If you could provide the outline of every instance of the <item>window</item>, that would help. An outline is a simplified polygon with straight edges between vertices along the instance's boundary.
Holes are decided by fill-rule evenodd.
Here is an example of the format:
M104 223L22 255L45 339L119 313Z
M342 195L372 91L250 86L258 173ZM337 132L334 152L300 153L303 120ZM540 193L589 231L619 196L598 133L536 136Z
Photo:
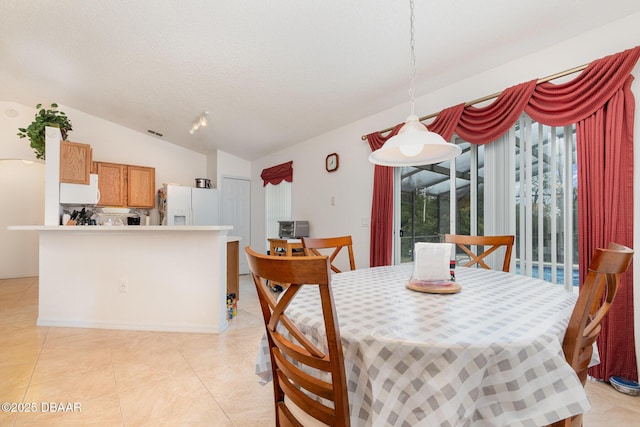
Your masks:
M478 146L454 137L454 142L462 147L462 154L456 158L436 165L398 168L396 175L398 193L397 216L396 261L405 262L413 260L413 249L416 242L441 242L446 233L481 235L514 234L516 238L512 271L541 278L556 283L577 285L577 180L575 126L556 128L536 123L523 114L511 130L501 138L489 144Z
M292 182L283 181L276 185L268 183L265 188L265 208L266 224L265 229L267 238L278 237L279 229L278 221L291 219L292 212L291 203L291 192ZM269 241L265 241L266 247L266 251L270 249Z
M516 241L514 252L517 260L516 271L531 276L539 277L554 283L578 285L577 160L575 126L551 127L534 122L528 116L523 116L515 126L516 172L515 188L516 230Z

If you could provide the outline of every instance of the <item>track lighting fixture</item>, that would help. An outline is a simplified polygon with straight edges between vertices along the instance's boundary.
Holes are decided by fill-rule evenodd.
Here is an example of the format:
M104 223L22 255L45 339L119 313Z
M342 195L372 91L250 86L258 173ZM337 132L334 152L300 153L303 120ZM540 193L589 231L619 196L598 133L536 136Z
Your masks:
M202 127L206 127L208 123L208 113L205 109L200 115L192 124L191 128L188 132L192 135Z

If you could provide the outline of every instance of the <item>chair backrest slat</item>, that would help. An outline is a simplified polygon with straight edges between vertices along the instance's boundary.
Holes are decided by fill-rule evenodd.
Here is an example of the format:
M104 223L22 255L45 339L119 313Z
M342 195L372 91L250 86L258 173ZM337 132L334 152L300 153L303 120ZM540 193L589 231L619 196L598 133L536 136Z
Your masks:
M338 237L318 238L302 237L302 244L304 249L305 255L309 256L316 255L323 255L321 250L328 249L334 249L329 256L332 271L339 273L342 271L334 265L334 261L342 249L346 248L349 261L350 270L356 270L353 249L352 237L348 235Z
M469 267L476 264L486 269L491 269L483 259L501 247L505 247L505 254L503 262L502 271L508 272L510 269L511 257L514 241L514 235L490 236L469 236L465 235L445 234L445 242L455 244L465 252L471 259L462 266ZM471 250L471 246L480 246L484 247L489 246L489 249L485 250L477 255Z

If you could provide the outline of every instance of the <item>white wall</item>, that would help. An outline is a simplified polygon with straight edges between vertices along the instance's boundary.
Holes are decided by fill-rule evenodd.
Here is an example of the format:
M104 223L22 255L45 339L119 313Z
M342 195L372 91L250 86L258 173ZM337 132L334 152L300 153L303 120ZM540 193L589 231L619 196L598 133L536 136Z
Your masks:
M211 180L211 184L212 188L217 188L217 181L216 177L217 169L217 156L218 158L217 151L207 156L207 175L204 177Z
M7 230L7 226L16 225L35 225L43 223L44 207L44 192L45 168L43 163L35 162L27 164L21 160L0 160L0 278L38 276L38 234L34 232L20 232Z
M217 172L215 178L217 184L215 188L219 188L222 182L222 176L228 176L236 178L244 178L251 179L251 164L250 162L222 151L217 151L217 156L216 160L217 168Z
M380 126L380 122L370 122L367 128L358 124L348 126L299 144L294 147L255 161L252 165L252 247L262 250L266 238L278 236L265 236L265 192L260 175L263 169L289 161L293 161L292 206L292 215L294 220L308 220L310 224L310 234L314 236L336 236L349 234L353 236L356 267L369 267L369 225L371 213L371 207L373 167L367 160L369 150L367 144L359 139L366 129L375 129ZM334 152L339 155L339 170L330 173L325 170L325 160L327 155ZM331 197L335 197L335 207L330 204Z

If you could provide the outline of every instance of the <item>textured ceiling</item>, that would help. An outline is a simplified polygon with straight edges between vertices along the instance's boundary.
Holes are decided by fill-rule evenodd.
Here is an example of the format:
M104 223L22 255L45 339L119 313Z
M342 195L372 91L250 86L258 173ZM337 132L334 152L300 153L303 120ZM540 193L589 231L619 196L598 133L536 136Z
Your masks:
M258 0L236 1L206 0L105 0L17 0L0 2L0 99L29 105L56 102L142 132L152 129L164 135L162 139L205 153L217 149L251 160L408 101L409 55L409 0ZM428 92L636 12L640 11L638 0L519 0L437 0L416 2L417 95ZM205 110L209 112L210 125L193 135L188 134L192 122Z

